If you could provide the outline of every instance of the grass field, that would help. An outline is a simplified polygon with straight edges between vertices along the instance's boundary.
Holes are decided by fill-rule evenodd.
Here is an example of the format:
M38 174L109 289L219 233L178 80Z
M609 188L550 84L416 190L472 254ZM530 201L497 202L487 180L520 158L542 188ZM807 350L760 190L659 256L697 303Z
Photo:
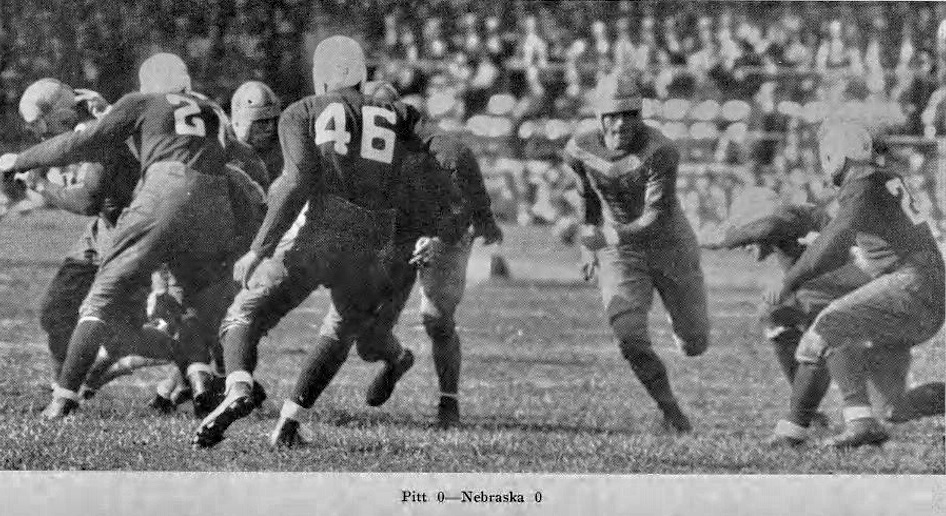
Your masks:
M58 424L43 424L36 417L47 399L48 371L44 336L37 324L36 303L64 253L81 230L82 220L55 213L42 213L0 223L0 469L366 471L640 473L944 473L944 421L927 419L894 427L894 439L883 448L841 453L810 447L798 451L768 450L761 445L786 405L788 388L759 332L754 313L759 281L767 270L740 253L705 254L715 345L703 358L686 358L673 348L663 308L655 308L652 325L655 345L668 364L675 387L697 428L692 436L676 437L659 433L655 408L622 359L603 320L597 289L577 281L577 250L559 245L545 230L508 227L503 252L512 265L512 281L488 280L488 250L477 248L471 268L471 283L458 317L463 343L462 428L445 432L430 429L438 393L428 340L419 323L416 298L403 315L397 333L420 359L385 406L373 410L364 404L364 390L378 366L365 364L354 354L317 404L310 426L318 438L310 448L273 452L265 442L326 306L325 292L318 293L280 325L261 345L259 375L271 394L264 409L233 426L222 444L210 451L193 451L188 444L196 426L188 407L169 417L154 414L144 405L165 368L142 371L108 386L76 415ZM941 338L916 350L915 375L920 381L944 377L944 346ZM839 406L837 392L832 389L825 407L838 426Z

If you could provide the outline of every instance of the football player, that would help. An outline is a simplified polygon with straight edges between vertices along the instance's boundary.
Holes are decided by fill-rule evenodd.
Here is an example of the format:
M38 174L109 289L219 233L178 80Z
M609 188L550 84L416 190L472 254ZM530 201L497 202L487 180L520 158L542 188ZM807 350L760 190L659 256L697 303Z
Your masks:
M35 170L19 175L27 187L41 194L50 205L80 215L97 215L87 226L85 231L63 262L42 298L40 312L40 324L47 333L53 368L53 383L59 375L70 337L78 319L78 310L90 287L110 241L110 234L122 210L130 201L135 185L123 169L136 170L140 165L128 148L124 147L101 157L98 163L87 162L66 167L58 174L59 181L49 179L50 170ZM57 79L47 78L32 83L24 92L19 102L19 111L30 131L41 141L72 130L81 130L107 112L109 105L99 94L88 90L75 90ZM103 347L100 358L90 372L82 389L83 397L89 397L108 381L151 362L130 358L116 364L117 357L108 357ZM120 169L116 172L107 172L106 169ZM119 181L109 181L113 177Z
M279 133L284 159L283 172L270 188L266 217L249 251L234 266L234 277L243 285L221 327L227 376L225 400L202 422L194 438L195 447L210 447L220 442L230 424L252 412L251 388L259 339L322 284L330 289L333 303L346 322L337 337L322 335L304 364L290 401L282 407L281 420L297 422L339 370L347 355L346 334L356 334L369 325L385 292L390 292L390 282L377 260L380 250L390 244L393 231L395 199L390 195L406 147L441 154L437 149L451 142L435 136L417 111L403 103L384 102L367 97L359 90L368 75L363 51L358 43L344 36L333 36L320 42L313 54L313 80L315 93L289 106L280 116ZM383 342L383 349L373 350L374 356L391 364L393 377L398 377L413 365L413 355L395 342ZM455 171L456 163L439 160L444 169ZM304 209L305 220L293 227L293 223Z
M766 301L777 306L808 282L837 267L846 260L851 246L857 244L860 266L872 277L867 283L833 301L822 310L803 334L796 355L799 364L793 384L793 405L800 385L811 385L811 379L823 374L824 363L841 390L844 407L845 431L824 442L829 447L844 448L883 444L890 437L873 413L867 389L868 374L880 374L886 381L879 388L888 399L904 392L911 348L932 338L942 326L946 307L943 259L927 223L919 214L901 176L875 160L871 135L866 128L854 123L830 120L822 124L819 134L819 156L824 173L838 189L838 213L786 274L782 285L767 292ZM779 422L776 434L804 441L808 421L795 422L784 420ZM801 411L800 416L812 413Z
M599 130L576 134L568 143L565 150L566 162L577 176L585 204L584 224L580 237L583 248L582 269L586 279L591 279L600 267L599 282L608 321L631 368L662 411L664 428L677 432L689 432L692 428L671 388L666 368L652 346L648 330L648 315L655 289L669 313L676 342L686 356L699 356L706 351L710 339L706 294L696 238L678 203L675 191L679 153L660 132L645 125L641 114L642 98L636 84L628 77L611 75L603 78L595 92L595 108Z
M262 199L241 198L241 194L254 191L244 183L249 179L226 168L223 129L218 106L190 93L190 78L183 60L172 54L157 54L144 61L139 72L141 92L123 96L102 119L82 131L65 133L19 153L0 156L0 172L15 172L94 159L123 147L130 139L141 169L115 171L133 176L123 180L138 182L132 201L117 222L110 247L79 311L81 317L72 335L52 400L42 414L46 419L58 419L78 408L78 389L102 344L114 355L137 354L148 357L173 360L184 371L193 388L195 404L208 401L206 385L212 375L208 347L194 344L196 337L179 342L164 334L147 336L143 327L125 322L124 316L140 304L131 295L148 284L152 273L165 262L182 286L187 304L195 308L195 329L214 319L215 303L230 283L225 280L234 249L247 235L240 232L246 222L235 220L234 214L255 203L261 209ZM111 352L119 341L124 347Z
M417 275L409 268L403 271L410 276L399 282L401 287L386 304L387 317L379 321L366 338L394 339L393 325L410 295L416 276L420 277L421 293L420 311L423 325L432 342L432 351L440 388L437 423L442 428L454 427L459 423L458 393L461 353L454 316L465 287L467 268L474 238L481 237L486 245L501 242L502 233L493 216L480 169L472 152L464 146L458 159L457 175L452 178L452 188L436 188L429 184L410 189L412 193L404 195L409 204L399 216L396 231L396 246L407 249L401 253L410 259L419 240L419 252L432 241L427 238L438 233L432 222L449 218L448 227L458 223L464 229L469 225L446 211L457 212L459 217L468 216L472 225L454 245L444 246L423 263ZM417 177L428 178L434 175L424 172L438 163L421 153L415 153L404 159L403 169L411 176L401 179L407 189L417 182ZM387 400L394 387L390 368L384 368L369 387L366 401L371 406L379 406ZM400 99L393 86L385 82L375 81L364 84L364 93L389 103ZM332 305L323 321L320 334L338 335L337 328L343 323L338 311ZM461 207L443 205L435 206L437 200L443 200L445 195L432 192L452 191L460 197Z
M246 81L234 93L231 100L231 123L237 139L251 147L264 163L269 174L268 184L275 180L282 171L282 154L279 144L277 130L278 119L281 112L281 102L277 95L264 83L257 81Z

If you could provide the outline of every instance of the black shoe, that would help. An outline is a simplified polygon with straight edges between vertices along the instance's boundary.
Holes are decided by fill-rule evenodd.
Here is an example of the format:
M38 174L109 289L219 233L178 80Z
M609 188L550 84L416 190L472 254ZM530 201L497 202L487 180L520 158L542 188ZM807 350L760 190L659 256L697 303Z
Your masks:
M398 381L414 364L414 358L413 354L410 350L405 348L401 356L394 364L386 363L384 367L369 387L366 397L366 403L370 406L376 407L385 403L390 397Z
M224 397L225 383L225 379L205 372L200 372L190 376L189 380L193 393L193 408L195 418L200 419L204 418L220 404Z
M260 408L267 398L267 393L262 385L258 382L254 381L252 389L251 397L254 404L255 408Z
M149 407L163 414L172 414L176 409L177 404L171 399L165 397L160 394L156 394L148 403Z
M457 399L450 397L442 397L438 405L437 423L436 426L439 429L448 429L460 426L460 418L459 407Z
M236 384L221 403L201 423L193 439L192 444L194 448L211 448L223 440L226 429L234 422L248 415L253 411L254 407L251 395L251 386Z
M303 433L301 425L297 420L281 417L278 422L276 427L270 436L270 444L275 447L281 447L290 448L307 445L311 442Z
M50 421L60 419L70 414L79 407L79 403L73 399L60 397L53 397L50 403L46 406L41 415L43 419Z
M665 430L680 434L689 433L693 430L692 425L689 419L683 412L678 403L674 402L669 404L664 404L660 407L663 413L663 421L662 425Z
M889 440L889 435L883 427L873 418L864 418L855 420L847 423L845 430L841 433L824 441L824 446L840 449L851 449L867 445L880 446Z
M890 423L902 423L927 417L942 416L946 405L946 385L942 382L930 382L913 388L906 391L898 403L893 409L887 419Z

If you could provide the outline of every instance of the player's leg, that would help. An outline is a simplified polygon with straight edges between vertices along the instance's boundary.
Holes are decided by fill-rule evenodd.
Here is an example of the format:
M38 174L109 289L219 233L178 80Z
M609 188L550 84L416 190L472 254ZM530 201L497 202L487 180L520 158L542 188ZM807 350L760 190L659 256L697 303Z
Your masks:
M619 251L613 248L607 248L599 253L601 264L599 282L609 322L618 341L623 356L629 362L631 369L661 410L666 424L676 431L686 432L691 430L691 424L681 409L672 391L666 367L652 347L648 329L648 313L652 303L654 287L643 254L639 252Z
M873 395L873 404L877 415L884 420L889 420L897 408L901 406L906 389L911 359L910 345L895 343L871 343L866 352L868 375L867 380Z
M432 342L432 353L440 389L440 399L438 405L438 424L444 428L455 426L459 423L458 391L461 366L461 344L456 328L455 313L465 291L467 269L473 241L467 236L462 241L450 248L419 273L421 288L421 318L426 331Z
M254 374L258 358L257 351L260 339L276 326L281 319L306 299L319 285L315 269L308 270L293 266L287 267L282 253L265 260L256 268L247 285L236 296L227 311L220 328L220 340L223 346L224 366L227 374L225 382L225 398L204 420L198 429L193 442L196 447L212 447L221 441L227 428L235 421L249 414L255 406L253 395ZM341 355L335 348L336 343L326 343L321 338L316 347L328 356ZM312 260L312 268L319 267L318 261Z
M371 323L358 335L357 348L360 356L367 361L382 361L384 365L368 387L366 394L366 403L370 406L380 406L390 398L397 383L414 365L414 356L410 349L404 348L392 332L413 288L417 275L414 267L406 263L402 263L392 269L392 278L390 291L384 290L376 301L378 306Z
M886 431L881 427L872 411L867 385L870 369L867 344L873 342L900 343L905 346L921 343L932 337L942 324L942 271L928 271L912 266L907 266L878 278L834 302L820 314L803 339L798 355L799 361L813 362L825 356L832 378L837 382L842 394L846 427L843 433L827 441L829 445L837 447L852 447L867 444L880 444L888 438Z
M648 259L653 284L661 298L670 318L676 344L686 356L694 357L702 354L708 349L710 342L710 324L708 314L706 288L700 262L699 249L694 238L669 247L649 252Z
M49 285L40 304L40 325L47 334L53 372L53 382L58 377L65 359L70 338L78 320L79 308L93 282L99 265L89 260L78 260L71 258L66 258Z

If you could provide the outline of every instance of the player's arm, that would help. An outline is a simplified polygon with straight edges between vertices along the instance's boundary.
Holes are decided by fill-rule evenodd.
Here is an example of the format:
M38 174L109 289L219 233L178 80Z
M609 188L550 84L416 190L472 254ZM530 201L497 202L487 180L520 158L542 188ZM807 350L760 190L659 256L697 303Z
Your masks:
M270 186L269 173L265 165L253 149L248 145L234 138L228 139L227 144L228 162L238 168L245 173L265 191Z
M774 217L765 217L761 219L727 229L723 239L719 242L703 246L712 249L734 249L755 244L769 244L778 245L797 237L794 231L787 227L785 223Z
M584 208L584 224L597 226L601 224L603 219L601 202L592 186L586 170L580 159L575 155L577 151L577 144L573 138L566 145L564 156L564 161L568 169L572 171L576 178L577 189L583 200Z
M61 166L86 161L96 162L115 151L115 147L122 144L135 130L147 98L137 94L127 95L117 102L103 118L89 125L81 131L72 131L62 134L31 147L16 156L11 166L5 166L3 172L10 173L55 166Z
M783 295L793 292L806 282L839 267L848 261L850 249L853 244L856 225L871 208L869 200L869 179L856 179L844 185L844 190L839 198L839 209L834 219L825 226L818 237L805 251L796 263L786 274L782 290Z
M673 147L665 146L657 150L650 158L651 164L647 169L648 173L647 182L645 187L644 204L641 214L634 220L626 224L618 224L614 228L621 240L642 236L658 226L671 212L675 195L679 158L679 154Z
M280 116L278 131L284 158L284 171L270 186L267 202L268 206L265 218L250 249L261 258L271 256L283 234L288 230L315 189L318 175L319 162L316 158L314 148L314 139L309 137L306 114L299 109L289 108Z

